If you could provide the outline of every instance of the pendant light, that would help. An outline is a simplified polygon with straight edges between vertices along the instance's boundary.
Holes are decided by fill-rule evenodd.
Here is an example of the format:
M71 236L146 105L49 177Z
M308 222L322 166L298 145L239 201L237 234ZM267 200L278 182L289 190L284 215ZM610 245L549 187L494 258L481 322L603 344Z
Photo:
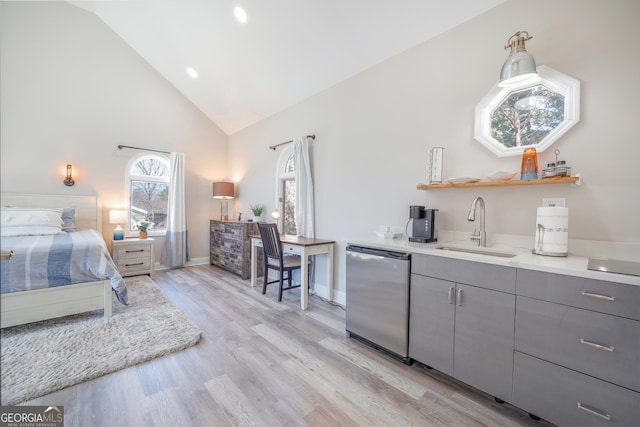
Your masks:
M520 83L537 75L536 68L536 64L534 58L526 51L525 42L533 38L525 31L518 31L508 39L508 44L505 48L505 50L510 48L510 54L501 69L499 86L504 87L518 83Z

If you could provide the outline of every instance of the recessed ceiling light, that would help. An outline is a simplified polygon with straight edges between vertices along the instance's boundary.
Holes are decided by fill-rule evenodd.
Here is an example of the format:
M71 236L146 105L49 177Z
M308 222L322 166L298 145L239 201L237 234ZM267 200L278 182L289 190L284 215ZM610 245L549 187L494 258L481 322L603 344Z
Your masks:
M234 12L234 14L237 20L242 23L246 23L247 21L247 16L245 10L240 7L235 7Z
M194 79L195 79L199 76L198 75L197 71L193 68L189 67L188 69L187 67L187 72L190 77Z

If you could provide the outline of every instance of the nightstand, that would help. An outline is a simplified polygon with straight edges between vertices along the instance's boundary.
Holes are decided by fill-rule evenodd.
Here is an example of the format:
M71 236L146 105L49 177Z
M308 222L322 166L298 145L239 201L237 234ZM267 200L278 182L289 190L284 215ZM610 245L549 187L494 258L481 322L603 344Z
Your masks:
M154 270L154 239L150 238L143 239L135 238L128 238L126 239L113 241L113 259L122 277L147 274L152 277Z

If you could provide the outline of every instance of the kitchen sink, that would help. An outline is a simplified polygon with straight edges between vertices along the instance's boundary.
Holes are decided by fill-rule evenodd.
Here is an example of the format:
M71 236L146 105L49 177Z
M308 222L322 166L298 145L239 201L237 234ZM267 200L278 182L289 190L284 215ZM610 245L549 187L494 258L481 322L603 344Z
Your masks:
M512 258L518 255L514 252L497 250L496 249L479 247L472 247L450 246L442 245L444 246L439 246L435 249L450 251L455 252L460 252L490 256L493 256L507 258Z

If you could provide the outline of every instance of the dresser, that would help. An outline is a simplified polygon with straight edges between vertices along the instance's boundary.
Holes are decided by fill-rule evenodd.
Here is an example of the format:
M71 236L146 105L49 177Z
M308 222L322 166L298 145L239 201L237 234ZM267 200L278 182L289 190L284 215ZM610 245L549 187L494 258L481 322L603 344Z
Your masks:
M210 220L210 263L221 268L239 275L244 279L251 278L251 241L250 236L259 234L257 223L245 221L227 220ZM258 262L259 274L262 274L262 262Z
M122 277L148 274L152 276L154 269L154 239L150 238L143 239L135 238L130 238L126 239L113 241L113 259Z

